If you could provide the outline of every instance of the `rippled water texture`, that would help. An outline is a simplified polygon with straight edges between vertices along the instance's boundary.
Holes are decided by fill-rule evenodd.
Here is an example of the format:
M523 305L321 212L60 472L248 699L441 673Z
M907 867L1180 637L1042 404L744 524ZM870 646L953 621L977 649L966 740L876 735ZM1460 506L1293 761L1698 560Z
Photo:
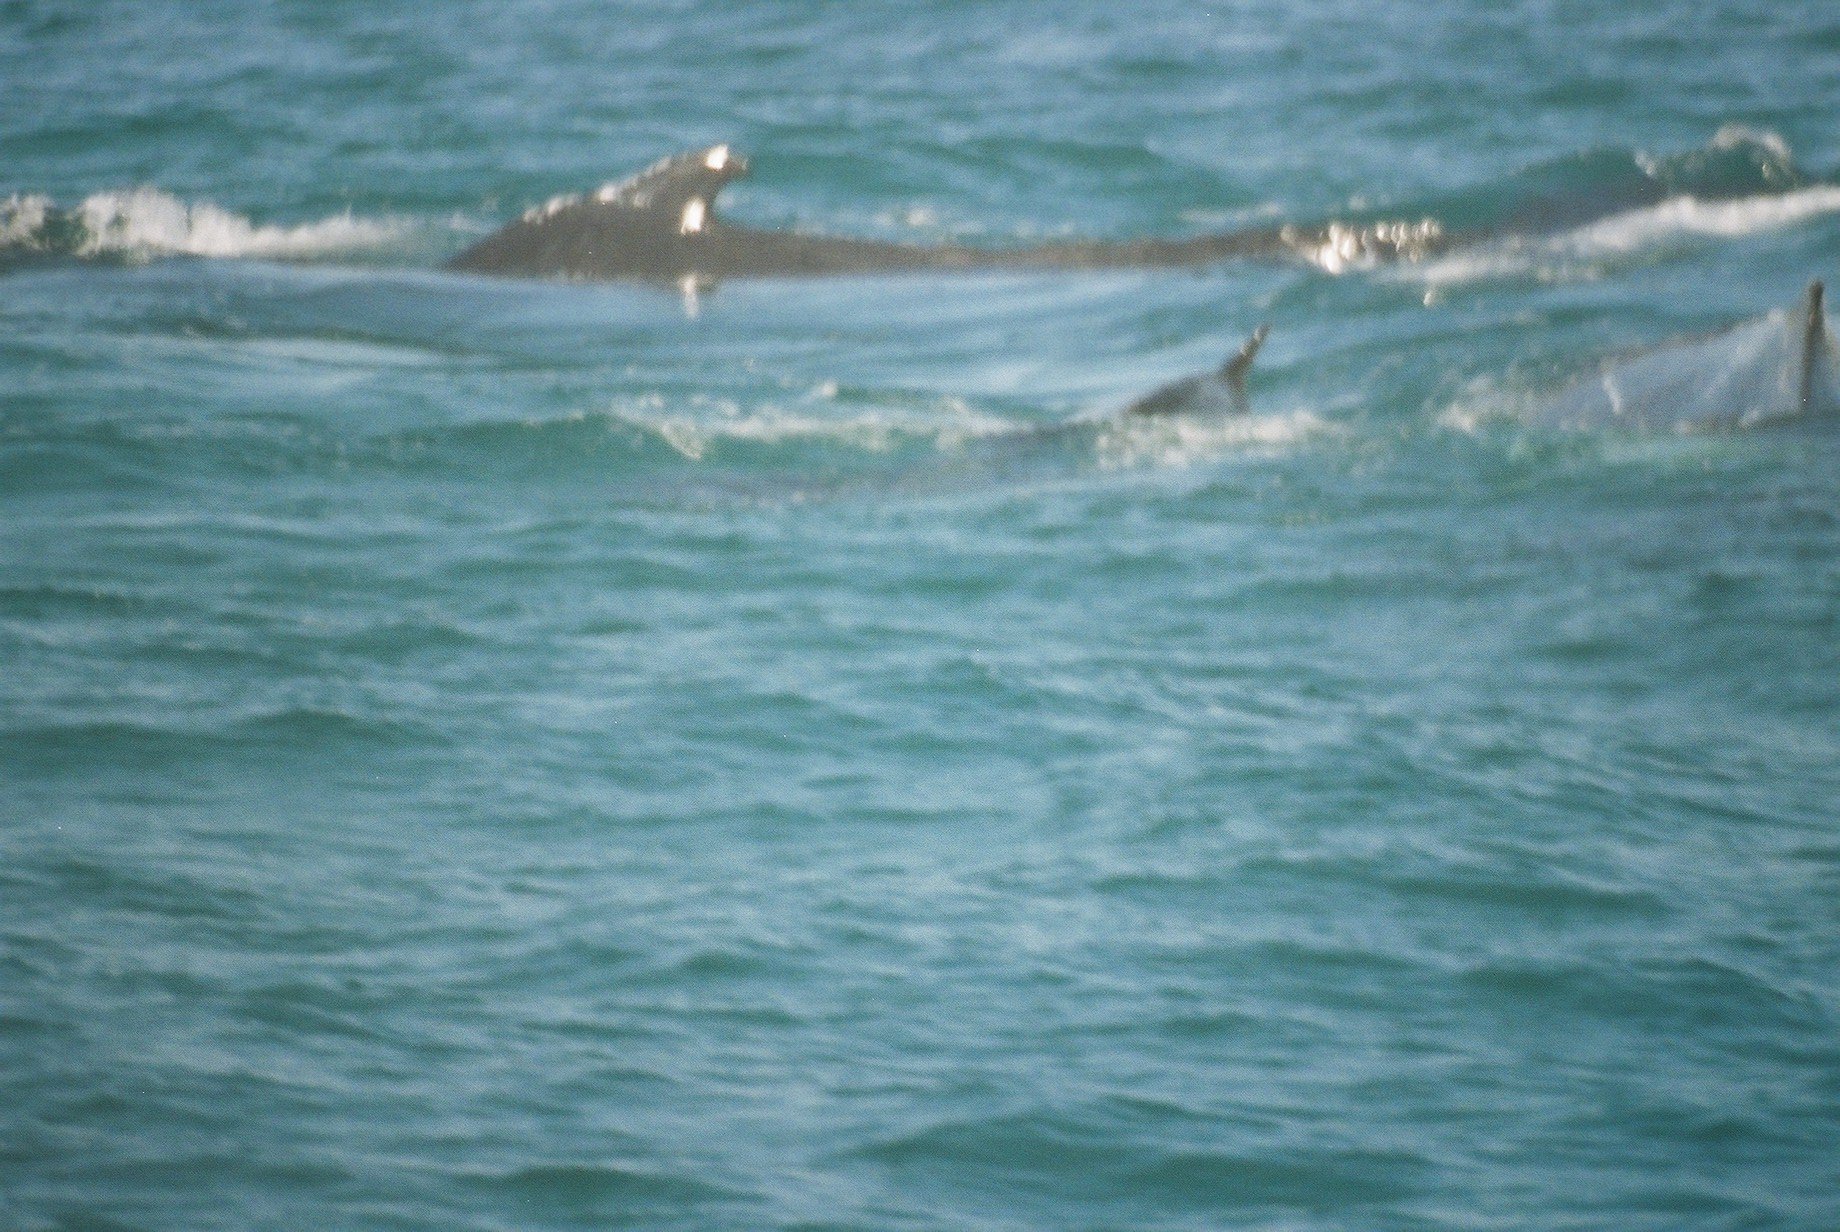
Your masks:
M1840 427L1820 414L1754 428L1708 393L1618 424L1553 414L1607 365L1662 392L1685 369L1743 401L1776 387L1750 369L1810 279L1840 277L1840 17L1824 3L1616 6L925 4L14 4L0 14L0 710L0 1226L9 1229L1834 1229L1840 1216ZM722 206L746 224L935 244L1168 236L1290 224L1323 229L1320 249L1197 270L742 281L698 291L461 277L439 264L531 205L722 140L754 159ZM1268 321L1245 418L1119 419L1131 399L1220 362ZM1430 219L1466 242L1396 265L1335 237Z

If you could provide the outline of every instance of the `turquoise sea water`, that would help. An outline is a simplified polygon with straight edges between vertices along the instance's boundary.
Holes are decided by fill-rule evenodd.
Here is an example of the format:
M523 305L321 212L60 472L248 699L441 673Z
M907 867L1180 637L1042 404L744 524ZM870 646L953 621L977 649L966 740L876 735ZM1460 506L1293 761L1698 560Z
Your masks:
M9 1229L1834 1229L1840 1200L1840 427L1692 433L1541 429L1527 410L1604 357L1752 320L1840 270L1840 13L1827 3L1165 4L38 3L0 7L0 710L0 1226ZM1492 239L1396 268L1325 259L1169 272L734 282L687 301L671 289L500 281L440 273L439 262L529 205L721 140L755 160L723 205L747 223L926 242L1174 235L1294 220L1433 217ZM1269 321L1247 421L1119 424L1105 413L1224 356Z

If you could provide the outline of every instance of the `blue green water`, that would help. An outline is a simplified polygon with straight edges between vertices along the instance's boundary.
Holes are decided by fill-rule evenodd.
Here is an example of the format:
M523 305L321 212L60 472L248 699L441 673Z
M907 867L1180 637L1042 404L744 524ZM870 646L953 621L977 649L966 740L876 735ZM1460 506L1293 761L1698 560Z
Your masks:
M1831 422L1734 432L1546 431L1524 411L1602 358L1756 318L1840 269L1840 11L1815 0L1640 5L816 3L12 3L0 6L0 236L14 246L0 284L0 1225L8 1229L1834 1229L1840 1210L1840 433ZM531 204L721 140L755 160L723 205L747 223L925 242L1174 235L1288 220L1429 216L1497 238L1415 265L1237 264L1198 271L739 282L704 292L462 278L438 262ZM1272 323L1245 421L1120 424L1105 415L1162 382L1214 365L1259 321ZM46 211L89 221L45 250Z

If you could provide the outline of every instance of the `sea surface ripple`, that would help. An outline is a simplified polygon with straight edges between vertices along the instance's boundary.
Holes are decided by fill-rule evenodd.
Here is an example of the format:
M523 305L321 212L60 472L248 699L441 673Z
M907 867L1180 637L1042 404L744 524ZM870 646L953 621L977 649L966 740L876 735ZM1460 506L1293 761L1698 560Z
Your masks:
M1830 420L1731 432L1548 431L1524 412L1604 359L1757 318L1840 270L1840 13L1821 3L1239 5L672 3L17 3L0 12L0 616L0 1229L226 1229L1834 1229L1840 1200L1840 432ZM755 160L722 205L752 225L979 245L1429 217L1481 238L1428 260L1384 266L1338 254L1200 270L747 282L701 290L498 280L441 273L439 262L532 204L722 140ZM1111 413L1163 382L1216 365L1261 321L1272 325L1245 420L1123 423Z

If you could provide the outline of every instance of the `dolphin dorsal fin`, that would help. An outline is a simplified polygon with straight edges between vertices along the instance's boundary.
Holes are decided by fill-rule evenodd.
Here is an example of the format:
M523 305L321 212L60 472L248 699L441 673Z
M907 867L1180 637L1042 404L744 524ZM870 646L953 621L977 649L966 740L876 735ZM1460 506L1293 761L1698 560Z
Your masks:
M1797 380L1798 403L1801 411L1807 413L1815 409L1813 403L1818 391L1817 386L1820 376L1820 364L1827 346L1828 338L1824 307L1824 284L1818 279L1811 282L1804 295L1799 312L1799 346Z
M1260 324L1247 339L1240 349L1221 367L1220 376L1227 384L1237 402L1244 406L1246 399L1245 378L1269 331L1269 324Z

